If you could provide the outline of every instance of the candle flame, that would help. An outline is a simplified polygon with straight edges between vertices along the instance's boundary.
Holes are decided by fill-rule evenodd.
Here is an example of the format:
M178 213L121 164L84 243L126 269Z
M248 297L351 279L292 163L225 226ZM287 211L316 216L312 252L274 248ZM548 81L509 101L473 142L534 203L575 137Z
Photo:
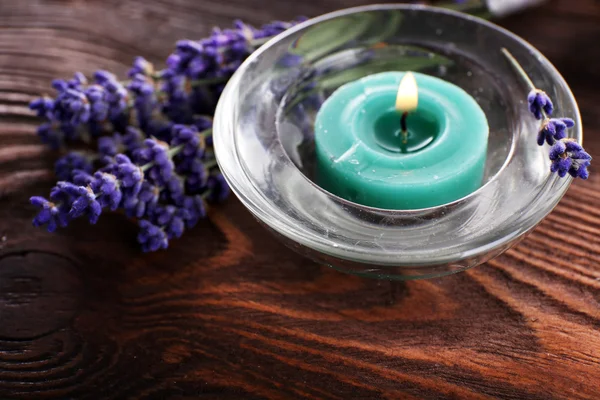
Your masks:
M416 110L418 103L418 89L416 80L414 76L411 72L407 72L402 79L400 83L396 99L396 103L395 107L397 111L404 113L410 112Z

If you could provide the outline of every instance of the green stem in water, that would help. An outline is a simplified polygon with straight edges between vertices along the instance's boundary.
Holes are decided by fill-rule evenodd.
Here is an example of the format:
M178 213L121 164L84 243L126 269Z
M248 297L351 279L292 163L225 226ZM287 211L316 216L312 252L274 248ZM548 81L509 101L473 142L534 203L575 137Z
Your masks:
M288 104L285 106L284 113L287 115L292 109L303 101L307 98L317 93L322 89L318 87L310 90L299 96L298 96L292 101Z

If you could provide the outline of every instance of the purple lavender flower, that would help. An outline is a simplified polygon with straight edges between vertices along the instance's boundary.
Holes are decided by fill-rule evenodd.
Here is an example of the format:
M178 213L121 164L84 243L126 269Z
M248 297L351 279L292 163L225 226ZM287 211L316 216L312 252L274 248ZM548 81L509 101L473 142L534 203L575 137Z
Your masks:
M144 142L144 147L137 150L134 154L134 160L139 165L150 165L145 172L147 177L154 183L158 185L165 185L172 175L174 170L174 165L169 154L169 147L166 143L151 139L146 139Z
M146 76L141 74L137 74L132 77L130 84L128 85L128 89L133 92L137 95L143 97L150 96L154 94L154 86L152 80Z
M60 181L52 190L48 200L36 196L30 201L41 209L33 222L35 226L46 225L51 232L73 219L85 215L92 224L96 223L104 207L123 208L128 216L141 219L138 240L145 252L167 247L169 238L179 237L186 227L191 227L205 216L205 201L223 201L230 191L221 174L210 175L205 163L205 147L212 144L212 118L202 116L212 112L226 81L262 39L279 33L296 23L274 22L258 30L237 20L233 29L214 29L209 38L197 41L179 41L175 51L167 60L167 70L155 72L152 64L142 57L136 58L128 74L131 79L125 88L112 73L97 70L92 84L88 85L84 75L78 72L71 80L54 80L53 85L57 92L55 98L41 98L31 102L30 108L47 121L37 129L44 142L58 149L67 140L98 135L98 156L95 162L101 168L92 175L92 166L84 156L74 153L64 157L55 164ZM110 132L118 132L106 137L99 135Z
M137 74L133 76L131 81L127 88L134 96L134 107L136 111L138 123L141 129L146 130L147 127L155 111L158 107L158 102L155 93L155 87L151 78L141 74Z
M198 42L190 40L181 40L176 43L176 49L173 57L169 57L167 63L171 69L177 73L180 73L185 71L189 64L194 58L199 57L203 55L203 46Z
M250 25L245 23L239 19L234 21L233 25L235 29L239 32L249 41L255 38L257 33L257 29Z
M109 207L113 211L119 207L122 197L122 193L120 188L120 184L115 175L103 172L96 172L94 175L94 180L89 186L101 207Z
M29 107L40 116L44 116L49 122L38 129L38 133L44 142L49 144L54 148L58 148L62 143L63 139L77 139L81 131L86 131L93 136L97 136L105 130L104 122L110 117L114 127L122 127L126 118L125 114L126 98L127 92L115 79L112 75L103 71L99 71L96 76L96 84L86 87L87 82L82 73L77 73L74 78L68 81L62 80L53 80L53 87L58 91L55 100L43 98L32 101Z
M212 118L207 116L196 115L193 119L193 124L199 132L203 132L212 128L213 122Z
M116 174L121 183L123 187L128 188L139 186L143 180L144 174L141 168L137 165L132 162L126 155L122 154L118 154L115 158L116 168Z
M207 40L206 44L215 47L220 47L229 46L233 44L237 41L240 35L245 41L245 38L242 34L236 31L230 30L222 30L218 27L214 27L212 31L211 35Z
M57 150L61 147L63 140L63 136L62 132L58 130L54 124L50 123L42 123L37 129L37 134L40 138L43 143L49 145L53 150Z
M177 72L182 64L181 56L180 55L176 53L171 53L167 58L166 62L167 68L173 71Z
M174 174L169 180L165 182L164 187L165 190L161 193L162 197L161 197L164 201L180 206L183 202L185 192L182 178Z
M193 194L201 193L206 187L208 175L207 170L203 162L198 158L185 158L178 162L176 169L177 173L185 177L185 188L188 193Z
M71 181L73 176L73 172L77 170L83 171L88 173L92 173L92 165L88 158L84 154L77 152L71 152L66 155L58 159L55 165L55 173L59 181Z
M46 97L41 97L30 102L29 107L31 110L36 111L37 117L43 117L49 120L51 120L53 117L52 111L54 107L54 100Z
M214 29L210 37L199 41L183 40L177 42L175 52L167 58L167 70L162 72L161 76L163 83L162 89L167 95L168 100L165 105L165 112L173 122L188 124L192 122L193 115L212 111L223 88L224 83L249 55L252 51L251 41L278 34L296 23L275 22L264 26L261 30L257 30L237 20L234 29Z
M154 69L153 64L149 62L143 57L139 56L134 59L133 67L128 71L128 75L130 78L140 74L146 76L150 76L154 73Z
M569 118L548 118L543 122L538 135L537 141L540 146L544 144L545 140L549 145L553 145L556 140L562 139L566 137L566 129L574 126L574 121Z
M84 75L80 72L76 72L71 80L66 81L62 79L56 79L52 81L52 87L56 90L60 92L70 89L81 90L82 86L86 84L87 80Z
M554 144L551 148L549 153L549 157L552 162L551 167L551 172L557 172L560 177L564 177L568 173L570 166L571 168L572 161L568 156L567 158L565 152L567 147L563 141L559 141ZM565 155L565 157L562 156Z
M162 84L161 89L166 95L166 100L163 104L163 111L169 118L171 120L177 123L184 123L190 113L188 103L187 105L188 95L185 86L187 82L186 77L171 70L167 70L162 75Z
M183 71L187 76L193 78L197 78L201 76L206 75L214 65L214 58L218 55L214 49L209 48L205 50L204 54L200 54L194 58L188 63L187 68ZM208 58L211 53L214 54L213 57Z
M185 86L187 82L184 75L177 74L171 71L166 71L163 75L163 85L162 89L168 96L168 103L178 103L187 100L187 94Z
M139 223L140 231L138 234L138 241L141 245L143 252L151 252L156 251L160 249L166 249L168 246L168 241L167 234L159 227L153 224L147 220L140 220Z
M207 185L209 192L207 199L207 201L215 203L219 203L225 201L229 195L230 189L223 176L220 172L216 174L212 175L208 178Z
M126 191L123 204L126 214L130 217L143 218L141 217L147 216L149 210L152 210L158 203L160 191L157 187L146 181L143 181L139 193L135 196L128 196Z
M177 74L184 74L192 79L204 79L208 77L225 76L232 72L232 68L236 68L252 51L249 45L249 41L275 35L294 25L297 22L276 22L265 25L260 31L240 21L236 21L233 29L227 29L223 30L215 28L209 38L199 41L183 40L178 42L175 51L167 60L168 68Z
M85 90L85 94L90 104L91 119L96 122L102 122L106 120L108 116L109 109L109 105L107 101L107 94L105 90L102 86L98 85L92 85Z
M124 154L118 154L115 158L115 164L114 173L119 181L123 199L123 207L127 210L137 206L138 200L138 196L142 188L144 174L141 168L135 164Z
M56 186L53 187L50 191L50 200L59 206L68 214L72 205L74 198L67 188L70 188L70 184L63 182L57 182Z
M127 153L131 154L141 147L144 135L137 129L134 127L128 126L125 136L117 133L111 136L103 136L98 139L98 153L103 156L113 157L120 153Z
M180 123L191 124L195 121L195 115L213 113L220 95L219 89L222 84L216 83L217 84L206 85L202 84L196 85L192 85L188 98L188 108L190 112L185 118L176 121Z
M121 118L122 118L127 106L127 91L123 85L118 81L114 75L106 71L99 70L94 74L94 78L97 84L101 86L106 92L106 96L105 98L108 105L108 115L112 122Z
M73 201L68 216L73 219L86 215L91 224L95 224L97 221L102 211L102 205L96 200L96 196L90 186L87 187L79 186L66 182L58 182L57 187L62 191L73 197Z
M52 87L58 92L62 92L68 89L70 87L69 86L68 82L62 79L54 79L51 84Z
M32 204L42 208L33 221L34 226L39 226L47 224L47 229L52 232L59 226L65 227L71 219L84 215L88 215L90 222L95 224L101 212L101 205L96 201L94 193L90 187L78 186L72 183L61 181L56 186L51 189L50 196L51 202L41 197L35 196L30 199Z
M88 122L91 114L90 104L87 98L83 92L79 90L67 88L67 89L59 93L54 103L53 116L62 123L74 127Z
M532 89L528 95L528 103L530 112L539 120L543 120L538 134L537 141L539 145L543 145L545 141L552 146L549 152L549 157L551 161L551 172L556 172L560 177L564 177L568 173L575 178L588 179L588 174L587 167L590 165L591 157L575 139L566 138L567 134L566 130L574 125L574 121L569 118L550 118L553 111L553 105L551 100L545 92L536 88L527 74L517 60L507 49L503 48L502 51L515 70Z
M208 48L214 51L214 56L213 60L222 66L224 66L232 62L238 63L242 61L252 52L247 38L242 31L228 29L222 30L218 28L214 28L210 37L204 41L205 50ZM231 73L230 69L227 73Z
M110 72L103 70L97 70L94 74L94 81L98 84L102 86L103 86L108 82L113 81L116 79L114 74Z
M79 170L74 170L72 174L72 177L71 182L76 185L79 186L83 186L85 187L89 185L94 181L94 177L89 173L85 171Z
M207 39L203 39L199 42L202 47L203 51L203 62L207 64L207 68L225 64L225 49L219 49L216 45L210 38L205 38ZM192 60L186 69L187 75L191 78L196 80L200 77L194 73L201 72L196 68L189 68L194 62L198 62L197 58ZM216 70L212 72L218 73L220 72ZM202 75L206 76L209 74L204 74Z
M553 105L551 100L547 94L543 91L538 89L533 89L528 95L528 99L529 109L532 114L539 120L543 119L545 113L548 117L552 115L553 109Z
M190 126L180 125L174 125L171 134L172 138L170 145L175 148L181 146L182 148L177 155L181 158L199 158L203 156L205 145L204 140L199 134L196 127L194 125Z
M279 34L299 23L306 21L308 18L304 16L298 16L295 20L290 22L278 21L274 21L270 23L263 25L261 29L255 34L255 38L262 38L274 36Z
M70 87L78 89L79 88L83 85L87 84L87 80L84 74L80 72L76 72L73 78L67 83L71 86Z
M174 124L172 121L168 121L160 119L152 119L146 128L144 132L147 137L152 137L165 142L169 142L171 129ZM138 146L139 148L144 140L140 140Z
M187 217L185 220L186 228L191 228L196 225L198 221L206 216L206 211L204 201L201 195L197 195L195 196L187 196L184 200L183 207L187 212Z
M171 205L163 206L156 207L153 211L153 215L151 220L156 226L161 226L167 235L168 239L178 238L182 235L185 228L185 220L189 218L187 211L184 208L180 209Z
M98 163L99 167L97 171L109 173L114 174L116 173L116 168L117 166L114 160L114 157L108 156L102 156L97 160L97 165Z
M236 30L242 34L249 40L267 38L278 34L299 23L306 21L308 18L304 16L298 16L295 20L288 22L276 21L263 25L259 30L239 20L234 21L234 26Z
M122 136L118 133L113 134L115 135L109 136L103 136L98 139L98 153L102 156L113 157L118 154L124 151L122 140Z
M549 157L552 162L551 169L552 172L557 172L560 177L564 177L568 173L575 178L587 179L589 175L587 168L590 164L592 158L583 148L579 143L571 139L563 139L558 141L551 147Z
M118 133L112 136L104 136L99 138L97 144L98 142L98 153L103 156L113 157L120 152L120 148L121 144L120 136Z
M38 196L34 196L30 198L30 204L42 208L33 220L33 226L39 227L47 224L47 228L48 232L54 232L58 226L62 227L67 226L69 220L68 211L68 206L60 203L56 204L45 199L45 198Z
M142 146L143 141L145 137L142 132L138 129L132 126L128 126L125 134L121 136L123 147L124 145L124 151L131 153Z

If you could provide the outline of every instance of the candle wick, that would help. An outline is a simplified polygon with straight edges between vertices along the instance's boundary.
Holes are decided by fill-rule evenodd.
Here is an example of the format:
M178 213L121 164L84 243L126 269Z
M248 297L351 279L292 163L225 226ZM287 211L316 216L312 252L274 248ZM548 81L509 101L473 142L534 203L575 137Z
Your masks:
M407 123L406 123L408 112L403 112L401 118L400 122L402 139L402 144L406 145L408 142L408 138Z

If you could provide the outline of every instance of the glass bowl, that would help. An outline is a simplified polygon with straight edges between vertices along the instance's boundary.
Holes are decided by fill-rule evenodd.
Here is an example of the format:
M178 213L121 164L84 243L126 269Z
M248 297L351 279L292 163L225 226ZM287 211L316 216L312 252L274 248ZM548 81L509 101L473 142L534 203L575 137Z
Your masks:
M508 249L530 231L555 207L570 185L572 178L560 178L551 173L547 146L537 146L536 139L539 123L528 112L526 98L529 89L500 51L505 47L519 60L538 88L545 90L554 101L557 115L573 117L576 127L568 131L571 136L582 141L581 121L575 100L563 78L542 54L522 39L506 30L484 20L448 10L424 6L390 4L347 9L309 20L274 38L257 50L236 72L225 88L216 111L214 123L214 143L218 163L232 190L255 217L291 248L316 261L345 272L371 277L402 280L435 277L459 272L487 261ZM475 98L486 114L490 130L484 182L478 190L454 202L430 208L413 210L384 210L356 204L329 193L315 183L313 126L315 115L324 100L343 84L373 73L400 70L417 71L442 78L461 87Z

